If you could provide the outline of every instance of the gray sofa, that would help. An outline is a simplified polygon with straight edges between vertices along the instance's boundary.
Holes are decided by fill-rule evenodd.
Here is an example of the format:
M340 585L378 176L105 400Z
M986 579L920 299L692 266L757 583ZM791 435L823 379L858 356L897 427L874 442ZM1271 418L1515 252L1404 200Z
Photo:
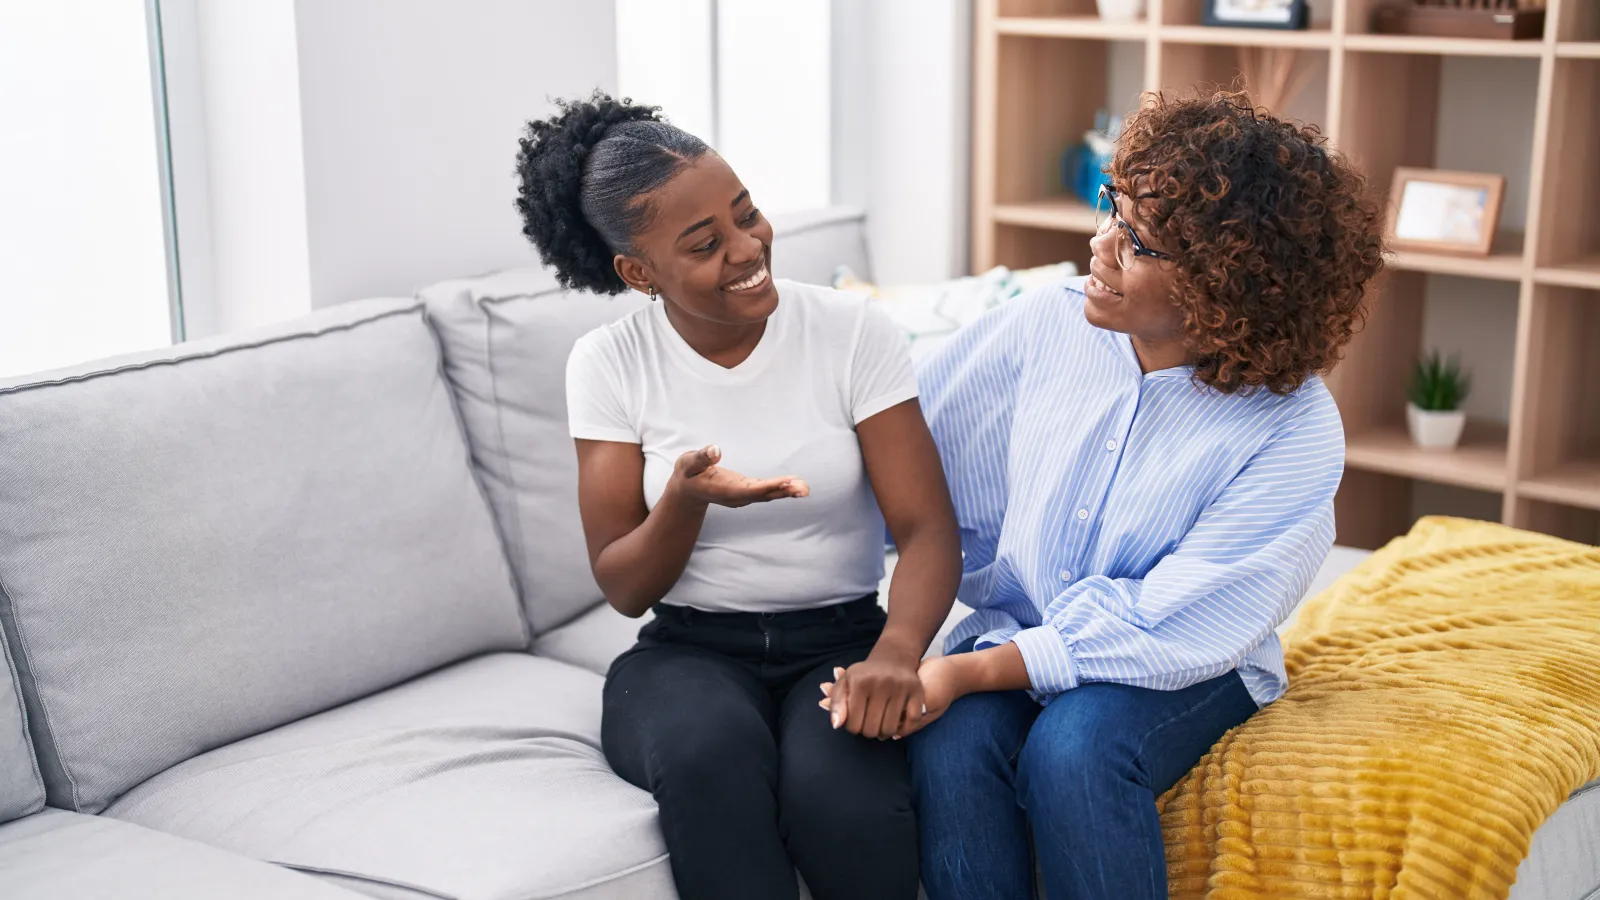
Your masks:
M349 303L279 327L0 384L0 629L0 897L22 898L460 898L464 900L674 898L652 797L612 775L599 749L601 675L639 626L606 608L589 573L576 515L574 455L566 435L562 371L573 339L643 302L567 294L536 268L435 285L410 298ZM826 282L837 263L869 272L859 212L833 211L781 221L774 265L784 276ZM1347 552L1331 560L1324 581L1360 558Z
M576 514L574 459L566 432L562 374L569 345L583 332L639 306L643 298L572 296L537 268L430 287L414 298L352 302L273 328L0 384L0 620L6 653L0 696L0 897L131 897L631 898L675 896L651 797L611 774L599 748L600 686L608 662L631 642L639 623L609 611L589 574ZM780 275L825 281L839 262L867 271L859 212L791 217L776 250Z

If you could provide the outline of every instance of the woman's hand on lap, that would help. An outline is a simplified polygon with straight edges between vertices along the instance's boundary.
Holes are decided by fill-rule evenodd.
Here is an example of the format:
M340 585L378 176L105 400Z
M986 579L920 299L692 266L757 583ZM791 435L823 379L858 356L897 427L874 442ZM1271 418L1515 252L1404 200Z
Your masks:
M889 735L896 739L909 736L939 718L953 702L971 691L965 680L963 671L955 657L936 657L922 662L917 673L920 687L906 705L899 728ZM835 682L822 684L823 700L818 704L824 709L830 711L836 728L850 719L850 705L860 701L860 694L850 688L840 692L840 683L847 683L847 670L835 669Z
M830 711L832 726L869 738L882 740L899 737L915 729L925 706L923 683L918 674L916 659L871 657L846 669L835 669L835 682L823 685L825 697L821 705Z
M802 498L809 495L809 487L803 480L790 476L765 479L754 479L720 466L721 452L716 444L682 454L676 461L673 480L680 491L695 501L737 509L752 504L790 498Z
M908 736L939 718L954 701L968 692L963 683L960 670L952 657L941 656L926 660L920 665L919 672L925 706L925 710L915 723L909 723L900 736Z

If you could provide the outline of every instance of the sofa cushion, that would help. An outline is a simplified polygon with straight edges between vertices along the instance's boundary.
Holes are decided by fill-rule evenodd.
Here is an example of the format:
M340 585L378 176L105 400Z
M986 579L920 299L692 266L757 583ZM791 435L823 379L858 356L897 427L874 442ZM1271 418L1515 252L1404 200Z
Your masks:
M600 603L574 620L538 637L533 646L534 653L605 675L613 661L636 643L638 632L651 618L629 619L605 603Z
M472 471L435 340L416 301L371 301L337 307L270 331L196 343L0 387L0 616L11 636L51 805L95 813L128 788L199 753L396 684L404 679L482 652L526 646L526 634L494 525Z
M428 302L429 317L442 339L446 366L471 442L472 456L497 517L518 582L525 615L535 635L559 625L603 599L590 569L577 509L575 450L567 430L564 374L568 353L578 337L649 302L634 294L611 298L560 290L541 269L521 282L527 293L484 292L519 280L512 272L489 279L484 289L466 289Z
M197 757L142 784L113 805L107 814L292 868L338 875L343 883L379 896L405 896L401 889L468 900L574 897L670 897L671 879L652 797L614 776L599 749L601 677L589 671L526 654L511 652L471 660L355 703Z
M845 266L860 277L868 279L872 277L867 242L865 212L857 208L840 207L775 215L772 220L775 235L773 251L773 276L811 284L831 285L836 271Z
M45 792L27 729L27 722L11 653L2 633L0 635L0 686L0 824L37 812L45 803Z
M548 270L532 267L434 284L419 291L443 345L446 371L457 396L477 467L506 541L528 622L537 635L571 620L602 601L590 569L577 509L576 458L568 432L564 378L566 362L575 339L648 303L642 295L631 293L612 298L561 290ZM859 211L831 210L774 219L774 275L823 284L831 283L833 269L842 262L866 270L863 218Z
M8 900L68 900L72 898L117 898L121 900L293 900L359 900L359 896L308 876L114 819L50 809L0 827L0 893Z

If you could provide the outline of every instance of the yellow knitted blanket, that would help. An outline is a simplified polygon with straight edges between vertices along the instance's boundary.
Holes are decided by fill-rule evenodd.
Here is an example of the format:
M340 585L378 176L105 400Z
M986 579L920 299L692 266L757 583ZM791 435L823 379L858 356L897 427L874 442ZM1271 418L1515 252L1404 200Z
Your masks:
M1506 898L1538 826L1577 788L1600 776L1600 549L1492 524L1428 517L1306 605L1285 639L1288 693L1222 739L1159 803L1173 898Z

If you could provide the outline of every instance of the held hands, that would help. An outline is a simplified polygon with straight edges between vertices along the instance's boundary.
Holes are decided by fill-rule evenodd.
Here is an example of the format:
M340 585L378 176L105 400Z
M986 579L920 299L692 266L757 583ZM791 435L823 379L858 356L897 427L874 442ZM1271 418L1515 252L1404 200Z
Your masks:
M753 504L788 498L802 498L809 495L809 488L805 482L792 476L757 480L718 466L722 452L715 444L701 449L685 453L676 460L673 478L685 495L702 503L738 508Z
M903 676L914 672L908 664L893 662L875 662L872 658L847 669L835 668L835 681L821 685L825 697L818 705L830 711L833 727L871 738L902 738L916 732L941 716L956 699L968 691L960 683L958 670L946 656L922 661L908 683Z

